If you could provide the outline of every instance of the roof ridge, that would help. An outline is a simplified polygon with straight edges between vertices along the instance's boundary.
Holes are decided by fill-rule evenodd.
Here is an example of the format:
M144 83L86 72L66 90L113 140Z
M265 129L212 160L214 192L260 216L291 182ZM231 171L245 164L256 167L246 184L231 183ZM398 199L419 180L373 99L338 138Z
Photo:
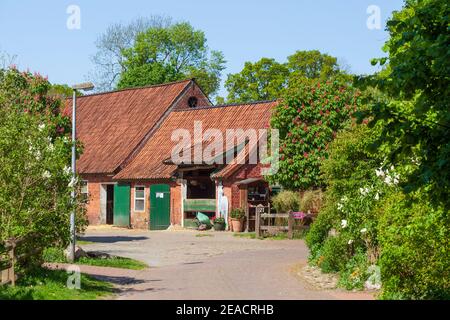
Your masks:
M264 104L266 104L276 102L280 100L278 99L274 99L272 100L268 100L254 101L243 103L235 103L225 104L213 106L202 106L194 108L185 108L174 110L173 112L193 111L197 110L212 109L218 108L235 107L251 105Z
M193 79L184 79L186 80L181 80L175 81L159 84L143 86L130 88L121 89L95 93L85 95L77 97L77 99L82 98L96 96L108 94L116 93L135 90L139 90L167 86L173 85L185 82L190 82L195 80ZM73 98L68 96L67 100L71 100Z

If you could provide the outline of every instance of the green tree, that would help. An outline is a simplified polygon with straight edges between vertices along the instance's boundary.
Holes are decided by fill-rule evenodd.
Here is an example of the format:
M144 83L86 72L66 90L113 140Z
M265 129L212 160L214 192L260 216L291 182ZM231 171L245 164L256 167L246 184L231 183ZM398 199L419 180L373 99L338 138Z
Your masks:
M277 182L289 189L307 189L321 186L320 167L321 162L328 156L328 145L334 138L339 130L345 127L349 122L351 114L359 108L360 102L360 94L355 89L337 81L322 83L318 82L314 84L310 81L303 81L299 86L288 91L283 100L274 111L271 123L272 128L279 130L280 138L280 165L278 173L267 178L271 181Z
M422 191L428 191L431 196L439 202L445 202L447 207L449 203L450 171L450 115L449 111L450 85L449 81L450 67L450 58L448 47L450 42L449 23L450 8L445 1L435 0L407 0L403 9L394 13L387 26L390 36L384 48L389 57L374 60L373 63L389 64L376 80L376 85L390 97L390 102L380 101L374 104L371 112L374 116L372 124L382 122L385 127L376 145L384 150L393 163L397 163L411 169L408 175L409 180L404 185L406 192L425 187Z
M78 221L80 227L86 222L80 202L73 203L70 196L72 188L77 188L78 184L71 180L70 162L71 156L71 142L70 138L71 122L69 118L63 115L61 101L48 95L51 85L46 79L39 75L10 69L0 71L0 245L7 239L14 237L19 238L33 234L39 235L26 244L26 249L38 250L53 245L66 246L69 240L70 230L70 212L75 208L79 213ZM31 267L35 261L39 263L39 254L32 261L28 261L25 267Z
M219 89L221 72L224 68L224 58L222 52L209 50L204 32L195 29L188 23L178 23L167 27L153 27L138 35L132 48L121 50L125 59L124 64L125 71L121 73L118 88L135 87L156 84L190 78L195 78L207 95L213 94Z
M269 100L281 98L285 92L287 88L301 85L300 83L306 80L318 81L337 80L350 80L350 76L340 69L336 58L326 54L323 54L316 50L312 51L299 51L288 57L286 63L280 63L273 59L264 58L255 63L247 62L241 72L228 75L225 86L228 91L228 102L242 102L260 100Z
M151 28L166 28L173 24L171 17L157 16L151 16L149 17L140 17L126 24L120 23L116 23L109 26L103 34L99 35L95 43L97 51L91 58L94 67L87 76L95 85L97 91L111 91L116 88L120 75L125 69L125 60L122 51L133 47L138 34L146 31Z
M270 100L278 98L281 92L286 88L288 83L289 71L286 66L275 61L275 59L263 58L256 63L246 62L243 70L239 73L229 75L225 85L228 91L228 101L232 103L239 102L243 102L263 100Z
M292 78L297 78L317 79L321 81L326 81L340 74L341 72L336 58L327 54L323 54L317 50L313 50L311 51L298 51L294 54L288 57L287 66L290 72Z

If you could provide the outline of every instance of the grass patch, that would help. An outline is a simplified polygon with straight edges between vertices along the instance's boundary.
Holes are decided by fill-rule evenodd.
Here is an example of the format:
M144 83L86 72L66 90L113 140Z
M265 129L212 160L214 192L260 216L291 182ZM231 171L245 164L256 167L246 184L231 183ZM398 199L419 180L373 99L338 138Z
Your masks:
M205 237L214 237L214 235L206 233L200 233L202 234L198 234L194 237L200 238Z
M240 238L254 239L265 240L265 239L270 240L288 240L288 234L283 232L273 235L269 235L262 237L257 238L255 232L251 232L247 233L235 233L234 236ZM293 239L295 240L302 239L304 238L306 234L306 230L301 230L297 231L297 229L294 233Z
M87 245L94 244L94 242L82 240L77 240L76 244L81 246L83 245Z
M6 286L0 286L0 300L94 300L112 295L113 293L113 285L107 282L101 281L84 274L81 275L81 290L67 288L68 275L66 271L58 270L51 270L40 268L29 274L20 278L16 284L16 287Z
M247 233L234 233L234 237L242 238L253 239L257 239L256 237L256 233L254 232L249 232ZM264 238L260 238L258 239L262 239Z
M120 257L112 257L107 259L101 258L80 258L76 263L78 264L95 266L108 267L125 269L138 270L142 270L148 268L148 265L140 261L128 258Z
M76 261L76 264L85 265L126 269L137 270L141 270L146 269L148 265L140 261L128 258L120 257L101 258L97 257L83 257ZM68 263L65 257L62 249L58 248L47 248L44 252L43 257L45 262L50 263Z

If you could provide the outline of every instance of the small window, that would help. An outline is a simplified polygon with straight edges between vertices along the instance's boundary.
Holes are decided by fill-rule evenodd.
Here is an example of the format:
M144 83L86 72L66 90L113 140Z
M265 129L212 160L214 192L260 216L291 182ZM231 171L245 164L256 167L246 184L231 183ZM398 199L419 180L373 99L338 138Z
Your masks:
M135 188L134 203L134 207L136 212L144 212L145 210L145 187L141 186L136 186Z
M188 101L188 104L190 108L196 108L198 105L198 99L195 97L190 97Z
M88 202L89 198L88 181L84 180L82 181L81 182L81 186L80 190L82 197L83 201L86 203Z

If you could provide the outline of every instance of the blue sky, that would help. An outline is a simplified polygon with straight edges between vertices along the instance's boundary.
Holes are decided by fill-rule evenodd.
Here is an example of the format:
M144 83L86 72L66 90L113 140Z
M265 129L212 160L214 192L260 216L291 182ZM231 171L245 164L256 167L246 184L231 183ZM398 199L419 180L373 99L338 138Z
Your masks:
M335 56L347 64L354 73L371 73L375 70L369 63L371 58L383 56L381 48L387 38L387 34L384 30L386 20L393 10L401 9L403 0L280 0L274 1L258 0L192 0L188 1L176 0L129 0L125 1L109 0L39 0L0 0L0 50L17 55L17 63L21 69L28 69L48 75L51 82L72 84L84 81L88 73L93 67L90 58L96 51L94 43L97 37L111 24L117 22L127 22L139 16L161 15L170 16L177 20L189 21L194 27L203 30L206 34L210 48L223 51L227 61L225 74L239 72L246 61L256 61L263 57L272 57L282 62L289 55L298 50L307 50L316 49ZM366 11L369 5L377 5L381 10L382 30L369 30L365 24L369 16ZM68 5L78 5L81 10L81 30L70 30L65 26L69 16L66 12Z

